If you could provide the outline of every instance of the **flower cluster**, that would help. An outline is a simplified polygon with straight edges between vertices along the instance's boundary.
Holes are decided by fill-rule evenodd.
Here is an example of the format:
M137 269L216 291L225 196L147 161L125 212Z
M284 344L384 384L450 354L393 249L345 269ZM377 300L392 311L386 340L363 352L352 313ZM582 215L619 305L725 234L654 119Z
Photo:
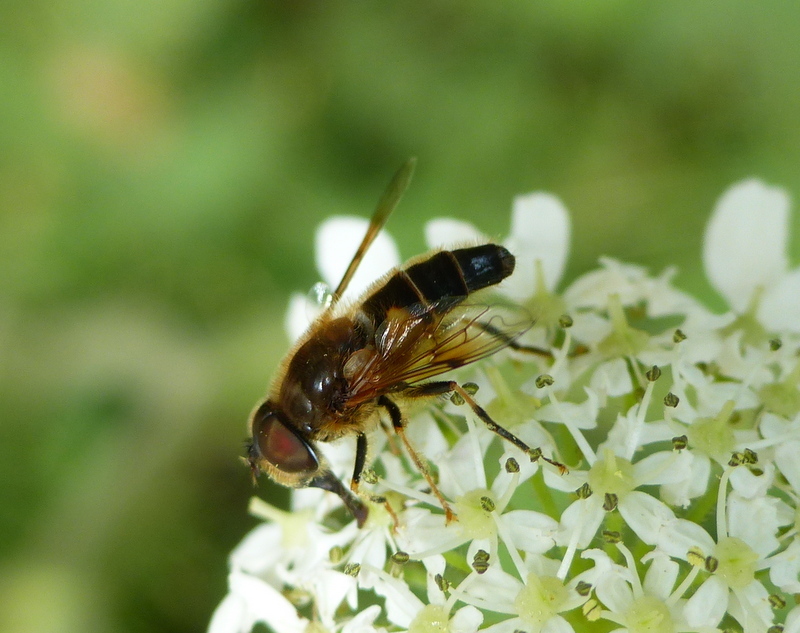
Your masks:
M569 466L567 474L496 437L462 402L450 401L413 411L407 433L458 519L447 523L441 503L393 436L378 427L360 494L370 508L367 524L360 530L335 495L312 489L294 491L292 511L283 511L255 498L249 510L264 521L231 554L229 592L213 616L210 633L244 633L261 623L278 633L371 633L376 631L530 633L609 631L664 633L691 631L800 632L800 610L792 594L800 593L800 538L798 531L800 488L800 269L790 270L786 259L789 205L785 192L751 179L734 186L719 200L706 229L703 256L708 279L729 305L729 312L717 316L671 284L672 269L653 277L645 269L608 259L561 291L557 289L569 249L569 220L563 205L550 194L533 194L515 199L508 248L517 256L517 270L497 291L538 316L523 342L541 351L536 355L508 349L456 375L477 385L476 397L492 418L547 457ZM334 285L346 264L343 242L359 239L364 227L352 219L331 219L321 230L317 259L323 277ZM426 226L430 246L486 240L472 225L442 218ZM346 479L352 471L354 441L323 445L334 472ZM388 236L365 268L374 274L398 264L397 251ZM288 330L297 337L314 306L300 295L292 299ZM369 280L357 280L351 291L358 292Z

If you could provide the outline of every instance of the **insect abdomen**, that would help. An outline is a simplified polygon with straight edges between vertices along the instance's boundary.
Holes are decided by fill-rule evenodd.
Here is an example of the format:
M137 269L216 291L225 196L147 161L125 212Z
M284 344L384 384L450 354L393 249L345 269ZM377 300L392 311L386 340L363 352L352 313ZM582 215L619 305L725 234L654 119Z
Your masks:
M362 310L370 316L375 323L379 323L385 318L387 310L393 307L406 307L418 304L428 305L446 298L462 299L474 292L499 283L514 271L515 257L504 247L492 243L479 246L439 252L424 260L397 272L384 285L365 300Z

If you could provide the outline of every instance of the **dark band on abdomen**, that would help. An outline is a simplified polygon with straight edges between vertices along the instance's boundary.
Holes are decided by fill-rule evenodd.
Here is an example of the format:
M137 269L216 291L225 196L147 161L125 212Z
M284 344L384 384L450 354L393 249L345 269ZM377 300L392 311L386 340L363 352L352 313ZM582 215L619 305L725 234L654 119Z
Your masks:
M416 304L429 305L445 299L452 299L447 305L448 309L474 292L499 283L513 272L516 259L503 247L492 243L479 246L439 252L424 260L394 274L384 285L365 300L361 309L376 325L383 321L388 310L394 307L406 308Z

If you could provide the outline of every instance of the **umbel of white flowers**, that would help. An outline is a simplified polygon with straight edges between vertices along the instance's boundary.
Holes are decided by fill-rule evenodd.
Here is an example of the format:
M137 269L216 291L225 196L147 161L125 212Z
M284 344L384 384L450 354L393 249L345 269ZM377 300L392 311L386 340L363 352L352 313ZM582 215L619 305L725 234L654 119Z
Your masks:
M414 411L407 431L414 447L431 462L440 489L459 517L449 525L420 472L399 452L381 448L388 436L378 430L362 492L370 507L368 523L360 530L335 495L311 488L293 492L293 510L284 512L255 497L249 511L263 520L230 555L229 592L212 617L210 633L245 633L261 622L276 633L371 633L375 631L530 633L609 631L664 633L691 631L800 632L800 610L792 594L800 594L800 543L797 526L800 473L800 269L789 269L787 258L789 203L784 191L751 179L733 186L720 199L707 225L702 256L709 281L726 301L730 311L718 316L672 285L672 269L653 277L647 270L608 259L563 290L557 289L569 248L569 218L558 198L540 192L515 199L507 246L517 257L517 271L497 291L539 315L525 342L550 350L550 356L525 357L508 350L464 370L457 379L474 381L490 414L523 440L570 466L568 475L528 458L508 442L500 441L464 408L450 402ZM317 232L317 265L324 280L335 285L366 226L360 219L332 218ZM465 222L440 218L425 227L429 245L487 239ZM388 236L381 236L361 269L373 276L398 264L397 250ZM346 479L353 469L353 441L323 446L336 474ZM286 327L294 338L307 326L308 302L298 294L291 302ZM357 276L349 291L357 294L370 280Z

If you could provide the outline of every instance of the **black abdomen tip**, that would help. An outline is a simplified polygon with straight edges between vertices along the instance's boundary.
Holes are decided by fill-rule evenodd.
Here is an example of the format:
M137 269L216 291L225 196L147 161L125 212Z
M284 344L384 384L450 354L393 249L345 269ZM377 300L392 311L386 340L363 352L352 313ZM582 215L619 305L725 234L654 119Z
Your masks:
M470 292L478 290L499 283L513 272L515 265L515 258L505 247L493 244L486 244L479 246L451 251L461 268L465 282Z
M513 272L515 268L515 256L508 251L504 246L497 246L498 251L498 255L500 259L503 272L503 278L510 276Z

